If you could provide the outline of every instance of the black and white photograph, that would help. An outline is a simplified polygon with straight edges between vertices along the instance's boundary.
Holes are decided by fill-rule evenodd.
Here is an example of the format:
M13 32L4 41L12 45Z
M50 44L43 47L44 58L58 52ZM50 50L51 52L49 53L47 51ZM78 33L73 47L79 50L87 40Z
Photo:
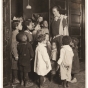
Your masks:
M85 18L86 20L85 13L85 7L86 1L84 0L2 0L2 9L3 14L1 18L2 18L2 32L3 36L2 40L3 44L3 57L1 58L3 62L3 68L2 66L3 74L3 79L2 77L3 83L3 88L86 88L85 84L86 84L85 76L86 68L85 66L86 62L86 38L85 34L86 36Z

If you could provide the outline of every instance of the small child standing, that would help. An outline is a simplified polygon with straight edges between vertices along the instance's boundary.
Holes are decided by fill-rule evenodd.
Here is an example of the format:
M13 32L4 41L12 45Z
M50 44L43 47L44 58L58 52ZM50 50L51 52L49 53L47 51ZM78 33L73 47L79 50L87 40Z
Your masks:
M48 55L49 53L49 57L51 57L51 44L49 40L49 34L48 33L44 33L45 35L46 44Z
M18 42L16 38L16 37L20 30L22 30L22 25L20 21L17 20L13 21L12 26L12 27L14 30L12 32L12 41L11 46L12 60L12 66L11 66L13 78L13 83L19 83L18 77L17 73L18 75L18 60L17 62L18 58L17 46Z
M38 74L39 76L40 84L40 88L44 88L43 82L44 84L44 79L45 75L46 75L50 72L51 68L51 65L49 55L48 56L46 45L45 34L39 33L38 38L37 36L38 40L38 46L36 48L35 55L34 68L34 72Z
M51 47L52 48L51 51L51 64L52 68L51 75L51 81L53 81L53 79L56 73L57 64L56 59L57 61L57 49L56 42L53 41Z
M78 50L78 46L77 46L79 41L78 40L77 38L72 37L72 41L71 44L70 44L73 50L74 55L73 59L72 68L72 78L71 83L73 83L77 82L77 80L75 76L79 71L79 63Z
M57 63L58 63L58 66L60 66L60 72L61 78L63 85L62 83L63 87L64 88L65 88L69 86L68 83L70 80L71 82L71 73L72 65L73 55L74 57L73 51L69 44L70 44L71 40L72 39L68 36L64 36L62 39L63 46L62 47L60 51L60 57Z
M19 64L18 62L19 66L20 74L21 81L21 85L24 85L25 83L25 87L28 87L33 85L33 83L29 82L28 72L31 72L31 60L33 59L34 55L34 53L31 45L28 41L27 43L27 36L23 33L19 33L17 36L17 37L19 41L19 43L17 47L18 51L19 59L18 60Z

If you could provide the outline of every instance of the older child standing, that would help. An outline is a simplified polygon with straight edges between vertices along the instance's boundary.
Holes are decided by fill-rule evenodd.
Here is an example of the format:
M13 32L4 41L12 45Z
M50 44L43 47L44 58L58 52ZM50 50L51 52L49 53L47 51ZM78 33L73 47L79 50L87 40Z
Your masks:
M71 47L69 45L71 41L71 38L68 36L64 36L62 39L63 46L62 47L60 51L60 57L58 61L59 62L57 62L60 67L61 80L63 81L63 88L65 88L69 86L68 83L68 81L71 81L71 73L72 65L73 55L74 57L73 51Z
M21 81L21 85L24 85L25 83L25 87L28 87L33 85L33 83L29 82L28 72L31 72L31 60L33 59L34 55L34 53L31 45L28 41L27 43L27 35L26 35L23 33L19 33L17 36L18 40L19 38L19 43L17 47L18 51L19 58L18 62L19 60L19 66Z
M38 35L38 45L35 52L35 56L34 67L34 72L38 74L39 75L40 83L40 88L44 88L43 85L44 80L44 76L48 74L49 73L51 69L51 65L48 53L47 52L46 44L45 35L41 33Z
M78 50L78 46L77 46L79 41L78 40L77 38L73 37L72 36L72 41L70 45L72 46L73 52L74 54L72 66L72 78L71 83L73 83L77 82L77 80L75 76L79 71L79 63Z
M12 56L12 68L11 66L12 70L13 78L13 83L19 83L18 76L17 78L18 68L18 60L17 62L18 58L17 45L18 43L16 39L16 36L19 32L19 30L22 30L22 25L20 21L16 20L14 22L13 20L12 26L14 30L12 32L12 42L11 46Z

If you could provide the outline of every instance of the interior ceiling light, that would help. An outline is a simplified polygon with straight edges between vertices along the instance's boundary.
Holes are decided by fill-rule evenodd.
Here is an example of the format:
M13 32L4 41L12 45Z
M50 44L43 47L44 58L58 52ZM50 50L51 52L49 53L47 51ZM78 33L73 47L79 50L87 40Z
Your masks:
M28 6L27 4L26 9L31 9L32 8L29 4L29 0L28 1Z

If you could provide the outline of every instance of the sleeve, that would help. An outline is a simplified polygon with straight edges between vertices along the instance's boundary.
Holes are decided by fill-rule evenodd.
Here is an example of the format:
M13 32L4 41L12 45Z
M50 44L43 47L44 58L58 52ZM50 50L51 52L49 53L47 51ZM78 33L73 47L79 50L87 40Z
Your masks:
M60 51L60 57L57 63L60 65L62 62L64 58L65 52L66 51L62 48Z
M44 61L47 62L48 62L49 58L49 56L47 52L47 50L48 49L44 48L42 50L42 56Z
M30 48L30 55L32 59L34 56L34 52L31 44L29 44Z
M16 38L16 34L12 33L12 53L14 57L18 57L17 44Z

